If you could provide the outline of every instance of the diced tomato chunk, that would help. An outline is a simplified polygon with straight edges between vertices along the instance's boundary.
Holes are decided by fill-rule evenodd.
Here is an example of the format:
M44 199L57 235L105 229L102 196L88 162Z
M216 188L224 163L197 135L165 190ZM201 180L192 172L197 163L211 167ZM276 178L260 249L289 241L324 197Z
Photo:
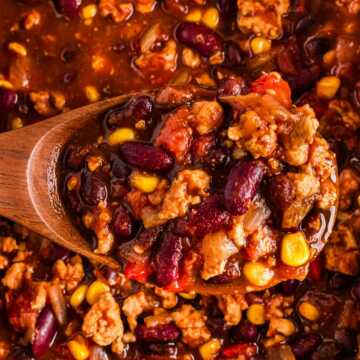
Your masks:
M261 76L251 84L251 91L260 94L272 93L273 92L279 102L283 105L288 108L292 106L291 94L291 90L289 84L281 78L279 74L275 73L268 73Z
M257 354L257 346L253 344L245 343L239 343L241 344L236 344L228 347L226 348L222 351L222 355L226 358L236 358L241 355L245 356L245 358L248 358Z
M132 263L130 262L126 264L124 271L125 276L130 280L135 280L139 282L145 283L153 271L151 267L148 262L142 263L141 262L137 263Z

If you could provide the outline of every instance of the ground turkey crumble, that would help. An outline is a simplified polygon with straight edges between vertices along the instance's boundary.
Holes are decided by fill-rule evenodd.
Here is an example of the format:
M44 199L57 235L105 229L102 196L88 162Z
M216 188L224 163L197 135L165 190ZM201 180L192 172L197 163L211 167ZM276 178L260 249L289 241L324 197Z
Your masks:
M179 172L166 193L162 204L161 204L160 209L153 207L145 207L140 214L145 228L149 228L166 223L168 220L183 216L187 213L191 205L195 205L201 202L201 199L207 196L207 192L210 185L210 177L204 170L198 169L192 170L184 170Z
M238 26L241 31L254 33L257 35L263 35L268 38L275 39L281 36L283 31L282 28L282 16L285 14L289 7L289 0L238 0L237 2L239 11L238 12Z
M120 314L120 308L118 304L110 293L105 293L100 298L91 308L86 314L83 321L82 330L85 336L92 339L96 343L101 346L107 346L111 344L116 340L117 340L116 347L117 351L123 351L117 339L122 339L123 333L123 326Z
M207 318L202 310L197 310L190 305L182 305L181 308L176 311L172 315L174 320L177 326L181 329L183 338L183 342L192 347L197 347L204 343L210 339L211 335L210 331L206 328L206 320Z
M57 260L53 267L54 279L55 281L59 281L61 286L68 291L74 290L82 280L84 276L84 271L81 257L77 255L73 257L70 261L66 263L62 260Z

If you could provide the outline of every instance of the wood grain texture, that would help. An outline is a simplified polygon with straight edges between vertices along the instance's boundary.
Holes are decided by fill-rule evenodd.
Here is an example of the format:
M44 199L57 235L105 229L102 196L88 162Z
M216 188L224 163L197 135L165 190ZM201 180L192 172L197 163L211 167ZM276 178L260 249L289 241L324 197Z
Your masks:
M10 219L46 237L60 245L87 257L92 260L113 267L119 267L117 263L111 258L94 253L73 225L63 206L60 193L58 187L57 168L60 156L64 146L78 130L85 127L99 116L103 112L112 107L124 103L134 94L110 99L61 114L52 118L24 128L0 134L0 215Z

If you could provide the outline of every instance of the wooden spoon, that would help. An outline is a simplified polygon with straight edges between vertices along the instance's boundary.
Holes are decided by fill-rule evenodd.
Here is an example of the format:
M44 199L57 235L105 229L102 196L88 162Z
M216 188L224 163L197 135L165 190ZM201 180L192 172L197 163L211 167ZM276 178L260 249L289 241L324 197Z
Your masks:
M74 134L78 130L85 127L89 123L96 120L98 116L111 107L124 103L135 94L130 94L110 99L67 112L24 128L0 134L0 216L8 218L53 241L57 244L97 262L107 265L113 268L119 267L118 263L112 258L94 253L73 224L62 204L57 174L59 159L63 148Z

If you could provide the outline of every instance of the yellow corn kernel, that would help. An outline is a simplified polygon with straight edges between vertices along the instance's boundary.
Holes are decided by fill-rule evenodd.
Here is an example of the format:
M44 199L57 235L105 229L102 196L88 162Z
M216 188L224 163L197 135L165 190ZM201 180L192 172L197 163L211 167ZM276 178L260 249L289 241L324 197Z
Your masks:
M95 280L88 288L86 294L86 299L89 304L92 305L98 301L102 294L103 294L110 291L110 289L108 285L98 280Z
M90 4L88 5L83 7L81 11L81 17L84 19L91 19L95 17L97 13L97 6L94 4Z
M23 121L20 117L16 117L11 120L11 127L13 130L21 128L24 126Z
M13 84L10 82L4 79L0 79L0 88L10 89L8 90L10 90L14 88Z
M17 42L12 42L8 44L8 49L13 52L20 56L24 57L27 56L27 50L25 46Z
M341 82L339 78L335 76L327 76L322 78L317 82L316 89L316 93L318 97L326 99L330 99L334 98L341 85Z
M336 58L336 52L335 50L331 50L327 52L323 55L323 61L325 65L330 66L333 64Z
M70 301L71 306L72 306L75 308L81 305L85 298L87 293L88 287L88 286L84 284L82 285L81 285L75 290L71 296Z
M156 176L145 173L141 173L136 171L131 174L130 178L130 182L131 186L145 193L150 193L154 191L159 183L159 178Z
M197 292L193 291L188 293L180 292L179 294L181 297L187 300L191 300L195 298L197 294L195 293Z
M200 22L202 18L202 11L199 9L193 9L185 16L185 20L191 22Z
M292 335L296 330L296 328L293 322L290 320L284 318L280 318L275 320L276 322L276 331L288 337Z
M72 191L77 186L78 182L78 178L75 176L71 176L67 181L66 186L68 191Z
M262 304L253 304L251 305L250 305L247 311L247 318L252 324L257 325L263 325L265 322L265 312L264 305Z
M87 98L90 102L95 102L99 100L100 99L100 95L98 91L94 86L89 85L85 87L85 94Z
M261 54L265 52L268 52L271 48L271 40L261 37L256 37L252 39L251 42L250 46L253 54L256 55Z
M284 264L291 266L301 266L308 262L310 258L310 252L309 247L307 243L306 238L303 232L295 232L297 233L288 234L283 237L281 247L281 259Z
M320 317L320 313L316 306L315 306L309 302L303 302L299 305L298 310L298 311L302 317L310 321L315 321Z
M214 29L218 26L220 15L219 17L219 12L215 7L211 7L205 11L201 19L202 23L208 27L212 29Z
M90 353L87 345L85 341L81 336L76 336L73 340L69 341L67 345L71 353L75 360L86 360L90 355Z
M244 275L250 284L261 287L266 285L270 282L274 275L273 271L269 268L263 264L259 262L246 262L243 268L243 271Z
M113 146L118 145L124 142L134 140L135 138L135 131L130 128L119 128L110 134L108 138L108 143Z
M203 360L210 360L215 359L218 353L221 348L221 341L218 339L214 338L204 344L199 348L199 352Z

